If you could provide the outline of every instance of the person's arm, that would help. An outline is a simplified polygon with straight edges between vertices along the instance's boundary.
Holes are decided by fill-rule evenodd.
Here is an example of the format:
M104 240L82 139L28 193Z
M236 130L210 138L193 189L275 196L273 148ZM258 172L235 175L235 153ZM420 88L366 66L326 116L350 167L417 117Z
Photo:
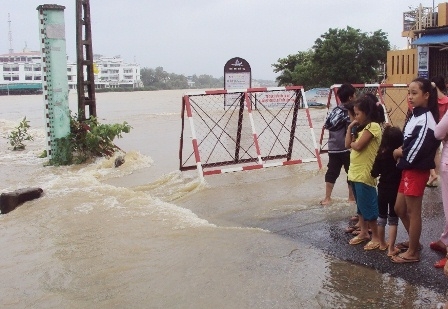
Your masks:
M439 140L445 140L447 139L448 129L448 111L442 118L440 122L437 124L434 132L434 136Z
M373 134L368 130L363 130L363 132L361 136L355 141L350 144L350 147L355 150L358 151L360 151L366 147L372 139L373 138Z
M403 156L403 154L402 147L400 147L396 149L393 152L393 156L395 160L397 160Z
M349 125L347 128L345 139L345 146L348 150L349 149L351 148L351 144L354 140L354 136L352 134L352 129L355 128L353 127L359 123L355 120L353 120Z

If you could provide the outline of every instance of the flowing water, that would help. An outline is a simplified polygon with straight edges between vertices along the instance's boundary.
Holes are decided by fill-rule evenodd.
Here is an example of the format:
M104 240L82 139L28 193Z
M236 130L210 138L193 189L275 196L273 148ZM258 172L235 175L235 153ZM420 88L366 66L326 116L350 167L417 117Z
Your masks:
M184 91L169 91L97 94L97 113L101 123L127 122L134 128L115 143L126 152L124 165L114 168L114 158L103 158L89 164L61 167L45 166L46 160L38 157L44 149L45 140L43 100L41 96L0 96L0 172L1 193L27 187L41 187L44 192L42 197L28 202L0 218L0 308L434 308L445 296L368 268L336 259L300 240L283 237L275 232L283 228L281 219L290 214L301 214L300 224L348 216L355 210L346 203L346 188L341 180L336 184L334 195L335 202L331 207L323 208L317 204L324 194L324 172L313 163L211 176L200 182L195 172L182 173L178 171L178 151L181 126L181 98ZM25 151L14 152L9 149L6 136L25 115L29 119L34 140L27 142ZM314 122L324 121L325 110L312 109L311 114ZM76 94L70 94L70 109L76 111ZM272 229L266 228L272 220L277 222Z

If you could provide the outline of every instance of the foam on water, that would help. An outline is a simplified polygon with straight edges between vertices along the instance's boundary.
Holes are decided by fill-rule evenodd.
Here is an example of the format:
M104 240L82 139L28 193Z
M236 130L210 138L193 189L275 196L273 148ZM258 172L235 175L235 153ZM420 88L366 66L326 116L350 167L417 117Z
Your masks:
M45 146L45 134L43 130L29 129L30 134L34 137L34 141L26 141L26 148L22 151L13 151L8 148L7 134L18 125L14 121L0 120L1 128L0 132L5 141L0 147L0 164L10 171L14 169L18 171L5 176L3 190L12 191L24 187L41 187L44 191L43 200L50 200L54 203L66 203L72 206L72 211L79 214L88 214L99 208L110 210L120 211L122 215L139 216L151 216L157 220L170 221L174 229L203 226L215 227L190 211L169 202L191 193L200 190L203 185L196 179L183 179L181 172L173 172L165 175L153 183L133 189L113 186L104 182L110 179L123 177L129 175L138 170L151 167L153 160L137 151L129 151L124 155L125 163L115 169L116 155L110 158L98 158L92 163L68 166L43 166L48 162L48 158L38 158Z

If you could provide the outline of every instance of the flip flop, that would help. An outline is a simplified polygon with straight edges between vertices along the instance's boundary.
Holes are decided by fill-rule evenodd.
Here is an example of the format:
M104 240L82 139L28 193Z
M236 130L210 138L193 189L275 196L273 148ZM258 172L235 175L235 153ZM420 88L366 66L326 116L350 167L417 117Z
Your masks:
M365 252L366 251L369 251L374 250L380 247L380 243L378 242L369 241L364 247Z
M385 247L381 247L380 245L379 249L381 251L385 251L389 248L389 244L388 243Z
M413 263L421 261L419 260L421 259L407 258L403 257L403 256L399 254L391 257L391 261L394 263L402 264L407 263Z
M447 251L446 247L441 246L437 241L435 242L431 242L429 246L432 250L437 251L441 253L446 254L447 252Z
M356 226L352 225L354 226L349 226L345 229L345 233L353 233L355 231L359 231L360 229L360 227Z
M442 259L435 263L434 266L436 268L444 268L447 261L447 258L446 257Z
M409 242L407 241L405 242L398 243L394 246L402 252L406 251L407 249L408 251L409 246ZM418 251L421 251L423 249L423 245L421 244L419 244Z
M392 253L388 253L387 256L391 258L392 257L400 253L401 253L400 249L399 249L395 247L394 246L394 251Z
M352 245L356 245L366 241L369 241L370 239L369 237L363 238L358 236L356 236L351 239L350 238L349 244Z

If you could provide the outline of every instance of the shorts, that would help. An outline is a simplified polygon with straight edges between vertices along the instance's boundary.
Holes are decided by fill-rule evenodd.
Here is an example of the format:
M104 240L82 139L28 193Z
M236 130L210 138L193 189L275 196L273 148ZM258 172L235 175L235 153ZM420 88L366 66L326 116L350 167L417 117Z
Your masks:
M346 151L345 152L335 153L328 153L329 159L327 167L328 167L327 171L325 175L325 182L332 183L334 184L339 176L341 171L341 168L344 167L345 172L348 173L348 171L350 163L350 152Z
M418 197L423 196L427 181L429 180L430 170L421 170L414 169L410 170L402 170L402 176L401 181L397 192L404 194L406 196L413 196Z
M378 219L378 197L376 188L359 182L352 182L353 191L355 198L357 206L357 213L361 215L365 221L373 221Z

